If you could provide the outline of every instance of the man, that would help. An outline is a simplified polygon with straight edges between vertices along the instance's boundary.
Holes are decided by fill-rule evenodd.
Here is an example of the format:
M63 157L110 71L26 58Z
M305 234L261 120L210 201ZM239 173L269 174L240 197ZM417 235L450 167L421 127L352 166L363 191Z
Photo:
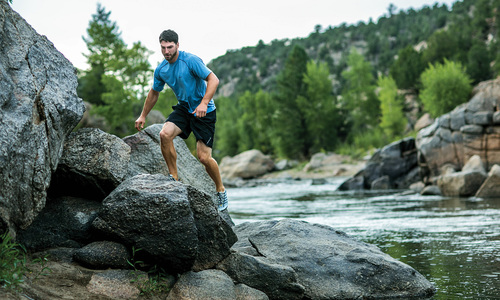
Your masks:
M162 53L165 59L155 70L153 87L149 91L141 114L135 123L136 129L140 131L144 126L146 117L158 100L159 95L166 83L174 92L178 101L173 111L167 119L160 133L161 150L169 170L171 180L179 180L176 162L177 154L172 140L177 136L187 139L192 131L197 141L197 154L198 158L215 184L217 195L219 212L226 209L228 205L227 194L222 181L218 165L212 155L212 149L214 137L216 118L216 108L213 100L219 81L216 75L204 64L200 58L192 54L179 50L178 36L173 30L164 30L159 37Z

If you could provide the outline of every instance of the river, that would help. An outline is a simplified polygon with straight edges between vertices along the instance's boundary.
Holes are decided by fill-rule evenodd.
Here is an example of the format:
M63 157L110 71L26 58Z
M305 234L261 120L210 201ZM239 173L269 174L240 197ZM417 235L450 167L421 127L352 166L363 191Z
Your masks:
M228 188L230 214L235 224L262 220L290 218L328 225L345 232L356 239L376 245L386 253L416 269L437 287L437 294L431 299L500 299L500 199L454 198L435 196L424 196L396 191L341 192L336 190L345 178L333 178L321 185L313 185L311 180L307 180L270 183L253 187Z

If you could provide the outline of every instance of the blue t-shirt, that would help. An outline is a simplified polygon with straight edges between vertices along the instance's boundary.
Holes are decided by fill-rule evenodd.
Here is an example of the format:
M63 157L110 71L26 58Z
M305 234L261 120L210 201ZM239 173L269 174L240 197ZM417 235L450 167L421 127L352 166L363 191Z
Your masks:
M153 91L161 92L166 84L173 90L179 103L187 107L189 112L192 113L200 103L206 91L206 77L212 72L203 62L200 58L195 55L183 51L179 51L179 55L176 61L171 64L165 59L155 70L154 75ZM215 105L212 98L207 106L207 114L215 109Z

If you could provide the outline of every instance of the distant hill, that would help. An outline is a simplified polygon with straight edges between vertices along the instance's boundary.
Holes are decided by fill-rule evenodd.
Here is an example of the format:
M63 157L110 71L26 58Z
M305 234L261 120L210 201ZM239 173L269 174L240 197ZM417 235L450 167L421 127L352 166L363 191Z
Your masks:
M475 40L488 44L490 53L498 51L498 41L496 29L498 25L499 0L465 0L455 2L452 7L436 4L432 7L426 6L418 10L411 9L398 11L394 5L390 6L387 13L376 21L363 22L353 25L343 24L337 27L322 28L318 25L308 37L292 39L274 40L267 45L260 40L257 45L229 51L224 55L212 60L209 66L220 78L219 96L234 97L240 95L245 91L256 92L261 89L270 93L274 88L277 76L281 70L290 51L294 45L299 45L305 49L310 59L327 62L329 66L335 94L340 93L343 84L341 74L346 67L346 59L353 46L373 65L373 69L379 74L387 74L401 49L411 46L419 50L425 48L427 39L441 30L452 30L453 42L450 46L455 51L453 58L467 65L467 58ZM440 58L450 58L448 53L440 53Z

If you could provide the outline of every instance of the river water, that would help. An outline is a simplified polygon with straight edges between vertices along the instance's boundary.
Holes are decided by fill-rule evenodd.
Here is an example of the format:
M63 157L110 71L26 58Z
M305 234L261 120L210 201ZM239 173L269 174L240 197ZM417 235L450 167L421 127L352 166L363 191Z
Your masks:
M356 239L376 245L386 253L416 269L437 287L437 294L431 299L500 299L500 199L454 198L403 193L399 191L373 192L341 192L336 189L346 178L333 178L321 185L313 185L311 180L268 183L253 187L228 188L230 214L235 224L262 220L290 218L328 225L345 232Z

